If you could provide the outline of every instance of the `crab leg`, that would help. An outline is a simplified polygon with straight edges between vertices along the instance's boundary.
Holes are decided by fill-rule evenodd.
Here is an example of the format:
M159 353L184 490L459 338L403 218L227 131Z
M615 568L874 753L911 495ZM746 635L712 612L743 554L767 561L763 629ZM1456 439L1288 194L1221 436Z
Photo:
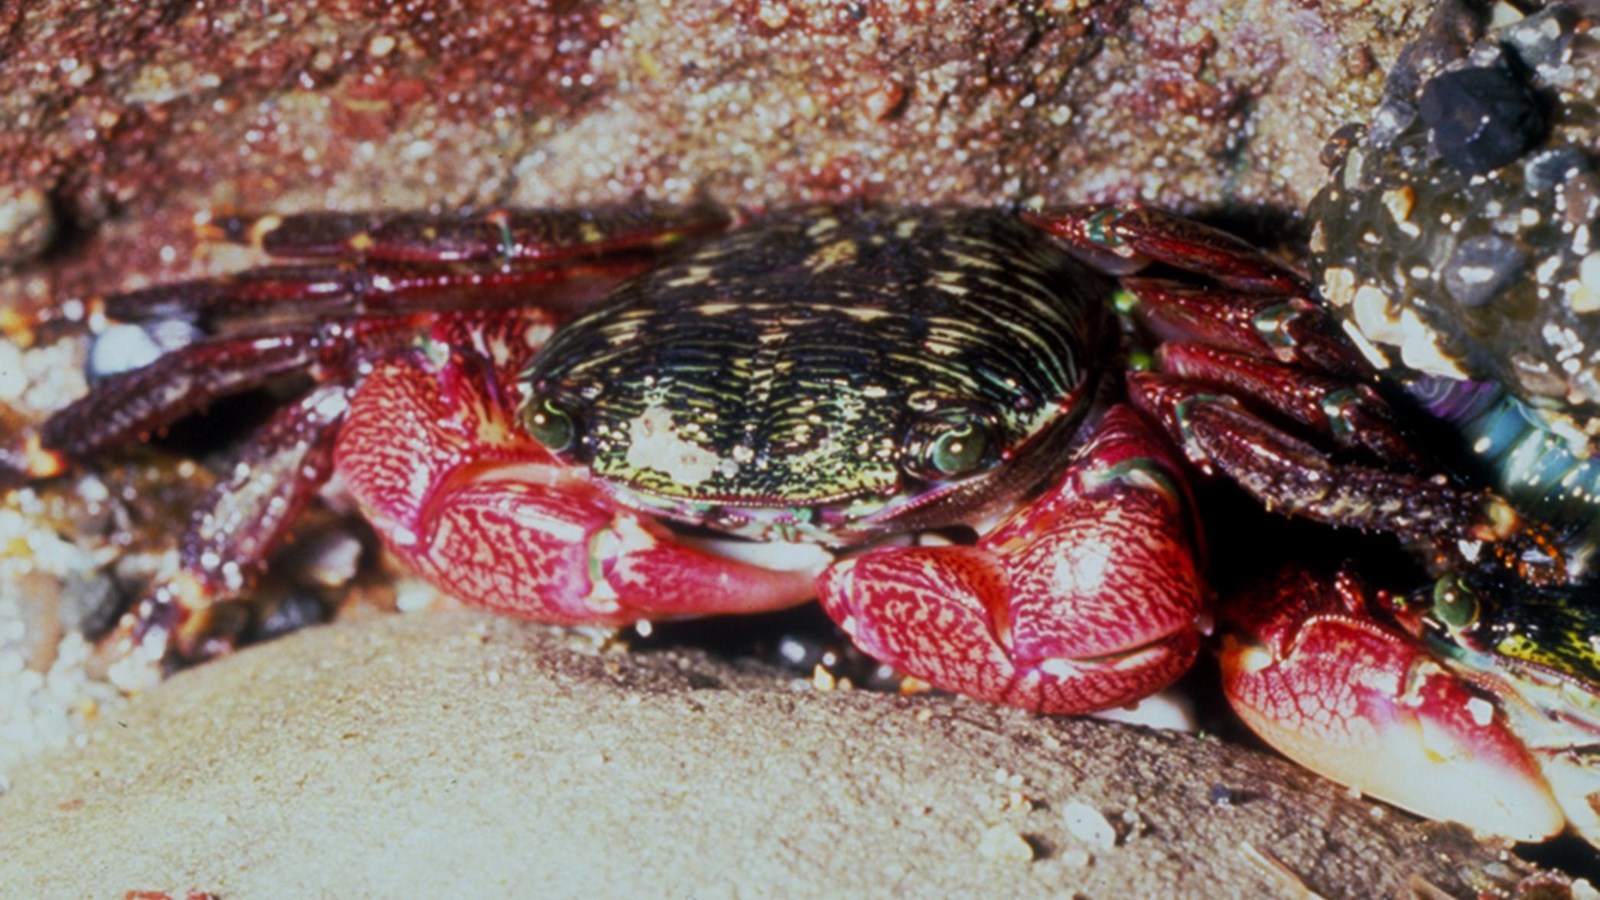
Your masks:
M1346 572L1334 577L1290 569L1224 603L1220 615L1227 628L1220 651L1224 688L1235 709L1252 729L1291 758L1328 777L1428 817L1457 820L1481 831L1526 840L1541 840L1560 831L1566 818L1537 762L1523 745L1500 698L1454 676L1407 636L1372 620L1369 593Z
M1119 206L1058 208L1023 215L1025 220L1067 240L1109 271L1135 271L1153 261L1168 263L1210 278L1223 284L1253 292L1268 292L1284 295L1303 295L1307 289L1302 276L1236 237L1166 211L1136 203Z
M1136 271L1156 262L1213 279L1234 291L1151 278L1126 278L1123 287L1140 302L1132 310L1143 326L1165 341L1183 340L1306 366L1340 378L1361 378L1368 372L1360 356L1317 304L1307 299L1308 287L1297 273L1234 236L1156 208L1134 205L1099 207L1067 207L1024 217L1111 271Z
M525 305L534 297L547 310L580 306L625 277L649 267L663 250L686 238L724 229L728 221L722 213L706 207L618 207L592 212L558 210L500 211L475 218L308 213L300 215L221 219L207 230L208 236L259 246L273 256L358 261L265 266L223 277L170 284L106 297L105 313L120 320L183 317L205 321L257 317L307 321L330 316L386 315L428 311L503 308Z
M219 278L178 283L107 297L105 311L117 319L184 317L239 327L235 319L271 318L247 334L227 334L180 349L143 368L118 375L47 422L41 436L44 447L75 459L153 432L223 396L256 386L278 376L321 366L320 381L342 378L356 358L373 359L395 350L414 332L438 318L487 308L528 306L532 296L543 309L561 308L579 296L588 298L648 263L653 254L685 237L726 227L726 216L705 207L618 207L591 213L555 210L495 213L476 219L445 219L415 216L380 217L334 214L222 220L217 236L258 242L274 254L299 256L364 255L362 263L271 266ZM486 258L506 261L498 270L468 265Z
M1474 551L1459 546L1460 541L1488 543L1508 555L1527 549L1548 550L1541 530L1521 519L1507 502L1492 494L1464 489L1442 480L1373 467L1333 464L1327 454L1279 429L1244 408L1235 397L1210 393L1203 386L1150 373L1137 373L1128 380L1133 403L1165 426L1195 466L1208 474L1219 469L1270 509L1339 526L1376 530L1398 535L1431 536L1441 552L1458 559Z
M1164 341L1196 343L1288 364L1349 381L1370 378L1370 370L1344 334L1333 323L1323 308L1301 296L1233 291L1150 278L1124 278L1121 286L1137 300L1131 313L1151 333Z
M448 217L408 214L383 216L333 213L305 213L286 216L220 218L211 230L229 241L255 244L274 256L347 258L359 256L369 260L425 263L492 260L550 264L638 249L655 250L687 237L715 233L730 224L724 211L710 206L671 206L635 203L589 210L498 210L476 217Z
M52 417L40 430L43 446L78 460L134 438L147 436L184 416L204 408L217 399L262 384L273 377L307 369L317 360L319 345L315 332L305 330L268 335L214 340L191 345L164 356L147 366L111 377L97 389Z
M463 264L434 265L394 264L283 265L263 267L212 279L171 284L118 295L105 299L106 314L117 319L193 318L208 324L255 318L311 322L331 317L381 316L450 309L493 309L523 306L535 295L546 308L572 308L598 295L622 279L649 266L648 259L579 263L561 268L513 268L486 271Z
M884 548L839 562L818 578L818 594L823 606L862 649L893 666L944 689L1046 713L1088 712L1128 704L1165 686L1186 670L1197 652L1204 592L1196 570L1188 498L1164 445L1127 406L1110 409L1062 479L1041 498L971 546Z
M433 265L397 264L286 265L262 267L219 278L160 286L106 298L106 314L118 319L192 318L213 325L255 318L309 323L332 317L390 316L442 310L506 309L526 305L533 296L546 309L578 309L626 277L649 267L649 259L639 257L575 263L559 268L509 268L485 271L466 264Z
M1384 460L1416 465L1420 460L1382 399L1358 382L1368 376L1357 352L1318 306L1303 298L1306 287L1296 274L1235 237L1152 207L1069 208L1034 217L1035 223L1090 253L1110 253L1136 267L1159 261L1234 286L1235 291L1147 278L1126 278L1122 284L1138 302L1132 307L1136 319L1163 342L1157 353L1160 370L1239 391L1347 446L1363 445Z
M1262 357L1230 352L1202 344L1164 343L1155 351L1156 368L1162 373L1196 383L1224 387L1234 395L1261 401L1262 408L1274 411L1306 427L1344 449L1363 448L1385 462L1399 463L1411 468L1421 468L1425 462L1400 427L1389 406L1368 386L1293 368ZM1136 372L1134 380L1159 377Z
M447 315L328 321L316 327L297 327L200 341L167 354L146 366L111 376L89 393L52 416L40 429L41 447L68 460L84 459L116 445L145 439L183 417L202 410L219 399L254 388L286 375L306 374L322 382L343 381L359 360L391 353L410 344L416 329L453 318Z
M237 597L252 576L256 576L287 535L289 528L332 473L334 440L348 408L348 390L339 384L316 387L298 402L282 409L240 449L234 464L196 506L179 544L179 572L159 583L134 614L132 625L135 641L153 626L169 633L179 654L189 657L214 655L218 648L203 646L205 640L231 640L232 630L218 627L211 614L216 602Z
M1145 308L1135 313L1168 342L1157 359L1168 374L1134 373L1127 379L1133 404L1162 424L1193 464L1208 473L1218 468L1270 508L1332 524L1431 538L1440 557L1473 564L1482 546L1525 577L1544 582L1564 577L1564 560L1549 530L1524 521L1504 499L1419 475L1353 465L1334 465L1326 453L1274 426L1210 385L1238 392L1347 445L1363 445L1383 462L1414 467L1418 458L1376 394L1274 366L1271 359L1302 362L1336 377L1351 370L1353 355L1303 298L1307 287L1296 273L1232 236L1157 209L1134 205L1053 210L1029 218L1038 226L1063 238L1090 258L1131 272L1153 261L1170 264L1273 302L1242 302L1237 296L1135 280L1133 290ZM1236 312L1220 313L1219 306L1237 306Z

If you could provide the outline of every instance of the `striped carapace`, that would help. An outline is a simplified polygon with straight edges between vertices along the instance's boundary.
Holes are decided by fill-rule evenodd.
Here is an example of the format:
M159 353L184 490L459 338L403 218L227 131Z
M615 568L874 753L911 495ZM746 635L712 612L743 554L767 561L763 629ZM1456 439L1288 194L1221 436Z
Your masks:
M628 504L755 538L787 536L842 546L876 534L964 523L1038 485L1054 472L1118 349L1119 333L1108 303L1111 282L1015 216L992 210L848 208L791 210L706 242L619 287L602 304L567 323L531 362L525 413L534 433L565 458L585 465Z

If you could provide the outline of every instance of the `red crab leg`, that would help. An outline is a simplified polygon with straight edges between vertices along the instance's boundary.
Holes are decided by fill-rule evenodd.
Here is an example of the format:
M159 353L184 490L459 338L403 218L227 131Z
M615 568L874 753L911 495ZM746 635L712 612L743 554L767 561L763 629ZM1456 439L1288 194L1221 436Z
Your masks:
M1272 425L1243 407L1235 397L1208 392L1204 386L1150 373L1134 373L1127 378L1132 402L1163 425L1195 466L1207 474L1219 469L1270 509L1339 526L1382 531L1401 536L1428 536L1440 553L1459 562L1473 564L1475 549L1461 546L1462 541L1486 543L1512 565L1529 548L1550 556L1554 544L1542 530L1523 520L1507 502L1492 494L1460 488L1444 480L1352 464L1335 465L1326 453Z
M184 416L204 408L217 399L263 383L276 376L309 368L320 354L316 333L301 329L272 335L222 339L194 344L163 356L148 366L114 376L48 420L41 429L42 445L74 459L86 458L110 446L148 435Z
M1371 597L1348 573L1333 578L1291 569L1223 604L1221 616L1228 629L1220 651L1224 688L1235 709L1252 729L1289 757L1330 778L1428 817L1459 821L1481 831L1533 842L1560 832L1566 819L1538 766L1514 732L1496 698L1452 676L1410 638L1373 620L1368 612Z
M864 651L935 686L984 699L1050 713L1086 712L1129 704L1167 685L1190 666L1198 647L1204 591L1196 571L1188 501L1175 465L1161 442L1128 407L1118 406L1109 411L1063 477L1049 492L972 546L884 548L836 563L818 579L818 595L825 609Z
M1345 447L1363 446L1383 460L1418 466L1423 462L1385 401L1362 382L1371 377L1355 350L1319 307L1301 298L1267 294L1258 295L1144 279L1126 279L1122 284L1139 299L1133 311L1138 320L1164 342L1157 350L1157 367L1164 372L1205 383L1219 385L1263 402L1264 408L1288 416Z
M260 385L277 376L321 366L320 380L342 379L357 359L372 359L392 352L436 317L419 317L417 310L457 313L489 306L561 305L551 283L593 275L597 287L608 286L644 263L644 259L612 259L629 251L661 248L689 235L726 226L724 215L704 207L629 209L620 207L595 213L564 211L499 213L473 220L311 214L259 221L253 235L277 252L316 256L339 251L377 253L380 259L442 262L432 269L411 263L387 272L377 265L270 266L226 277L178 283L109 297L106 310L116 318L271 315L275 331L221 337L177 350L140 369L116 375L49 420L40 432L44 447L78 460L122 442L144 437L224 396ZM509 261L536 263L543 267L484 269L457 264L496 255ZM444 242L430 257L420 247L436 231ZM240 220L228 220L234 238L247 231ZM572 265L577 256L590 257L588 265ZM42 473L56 466L32 466Z
M1343 416L1367 417L1355 431L1374 429L1369 445L1384 461L1415 460L1400 432L1379 423L1388 418L1375 395L1344 405L1333 419L1307 407L1306 400L1326 401L1336 395L1324 392L1319 398L1314 380L1272 374L1268 368L1200 349L1175 347L1165 357L1173 370L1198 375L1201 382L1137 372L1128 378L1133 403L1161 423L1195 465L1208 472L1219 468L1270 508L1334 524L1431 537L1439 554L1460 562L1474 562L1480 542L1523 576L1539 580L1562 578L1564 563L1555 542L1545 530L1523 521L1505 500L1418 476L1353 465L1334 465L1326 454L1247 411L1236 399L1211 392L1205 382L1238 390L1336 437ZM1156 209L1133 205L1096 208L1066 208L1028 217L1038 226L1062 237L1091 258L1130 270L1156 260L1245 291L1287 298L1303 297L1307 289L1301 277L1235 237ZM1192 337L1228 349L1283 358L1286 352L1279 342L1295 331L1262 331L1262 310L1247 302L1248 314L1237 312L1210 319L1216 304L1237 300L1225 293L1203 294L1136 281L1142 300L1153 308L1141 314L1159 335ZM1290 302L1292 317L1306 320L1298 327L1321 338L1307 341L1308 358L1326 358L1318 367L1334 373L1348 369L1349 352L1331 350L1336 334Z
M358 261L268 266L217 278L174 283L106 298L106 314L118 319L268 316L311 320L332 314L361 315L511 307L535 302L545 308L571 308L597 296L620 279L650 266L661 251L688 237L722 230L729 220L712 207L618 207L592 212L562 210L500 211L474 218L311 213L281 217L222 219L207 232L210 236L259 246L274 256Z
M334 316L390 315L432 310L503 308L526 304L531 296L552 298L551 307L573 306L647 265L641 260L625 263L613 261L561 268L482 270L463 263L423 267L412 264L388 264L380 268L363 264L318 264L265 266L218 278L170 284L116 295L105 300L106 315L119 320L145 320L161 318L192 318L210 324L254 317L307 322Z
M1363 380L1370 377L1370 369L1322 307L1303 297L1268 293L1248 293L1148 278L1125 278L1121 286L1137 299L1132 311L1136 319L1155 336L1166 341L1192 342L1308 368L1346 380Z
M83 460L118 444L145 439L183 417L202 410L218 399L257 387L282 376L303 373L325 382L345 380L359 360L391 353L411 343L417 331L442 318L438 315L327 321L316 327L286 327L275 331L204 340L165 354L149 365L111 376L83 397L54 414L40 429L41 446L70 460Z
M1261 408L1282 415L1333 441L1336 446L1347 448L1363 447L1381 460L1421 468L1425 462L1402 431L1387 403L1366 385L1319 375L1257 356L1228 352L1214 347L1184 343L1166 343L1157 348L1155 363L1161 373L1197 383L1224 387L1237 396L1260 401Z
M1201 385L1149 373L1133 373L1128 380L1131 400L1173 435L1194 465L1209 474L1219 468L1269 508L1341 526L1374 529L1396 534L1425 533L1442 537L1471 536L1479 540L1500 540L1507 525L1494 521L1501 514L1516 519L1513 511L1493 506L1491 496L1467 491L1410 474L1350 465L1334 466L1323 451L1274 427L1246 409L1234 397L1207 392Z
M1135 271L1156 262L1212 279L1235 290L1148 278L1125 278L1121 285L1139 301L1132 310L1141 323L1161 340L1193 342L1313 368L1329 375L1350 379L1367 378L1369 371L1356 350L1320 306L1307 299L1308 286L1297 273L1234 236L1156 208L1133 206L1069 207L1024 217L1033 224L1065 239L1076 249L1115 271Z
M1223 284L1251 291L1264 291L1285 295L1305 295L1307 287L1302 276L1237 237L1160 209L1135 203L1121 206L1056 208L1023 215L1026 221L1062 237L1091 256L1108 271L1138 269L1152 261L1162 262L1212 278Z
M484 261L559 263L636 249L657 249L687 237L718 232L730 223L725 211L709 206L674 206L635 203L589 210L498 210L475 217L448 217L413 214L373 215L314 212L282 216L221 218L212 224L216 233L232 242L256 244L275 256L353 258L420 263Z
M216 627L209 613L216 601L237 596L282 543L290 527L332 472L334 440L348 408L348 390L341 385L322 385L294 404L283 408L239 450L233 465L194 509L179 545L180 572L158 585L133 616L135 641L152 625L170 634L179 653L187 657L215 655L233 635ZM221 648L204 646L206 640L223 640Z

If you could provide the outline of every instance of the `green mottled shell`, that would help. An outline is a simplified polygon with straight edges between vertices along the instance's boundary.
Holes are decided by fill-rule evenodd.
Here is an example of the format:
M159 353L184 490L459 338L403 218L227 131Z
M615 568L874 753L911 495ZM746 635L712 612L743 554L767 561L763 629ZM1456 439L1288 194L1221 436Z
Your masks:
M1591 590L1585 587L1560 587L1532 590L1518 583L1489 581L1456 587L1474 602L1471 621L1454 628L1431 616L1427 617L1430 644L1441 657L1522 695L1547 719L1523 735L1528 737L1558 721L1581 719L1600 726L1600 610L1595 607Z
M1054 239L998 211L823 208L767 216L618 287L602 304L567 324L537 357L528 373L530 404L552 401L577 419L580 437L569 453L627 501L682 519L768 536L773 521L811 539L843 541L886 528L949 524L1004 495L1031 487L1059 464L1059 451L1116 342L1106 304L1111 285L1067 254ZM907 458L918 422L953 412L985 421L996 438L996 465L950 484L911 476Z

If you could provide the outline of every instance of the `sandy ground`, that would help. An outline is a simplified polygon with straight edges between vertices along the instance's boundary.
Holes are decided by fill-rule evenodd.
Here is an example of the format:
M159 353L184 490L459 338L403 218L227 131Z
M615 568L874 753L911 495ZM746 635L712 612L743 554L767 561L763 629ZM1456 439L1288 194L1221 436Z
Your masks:
M223 897L342 896L821 896L1465 896L1513 881L1522 868L1454 826L1425 823L1359 799L1286 763L1213 740L1082 720L1046 719L957 699L814 690L762 671L740 671L695 655L605 649L570 633L462 612L388 617L307 630L175 677L94 729L84 749L47 755L20 769L0 806L0 881L14 897L112 897L127 890L208 891Z

